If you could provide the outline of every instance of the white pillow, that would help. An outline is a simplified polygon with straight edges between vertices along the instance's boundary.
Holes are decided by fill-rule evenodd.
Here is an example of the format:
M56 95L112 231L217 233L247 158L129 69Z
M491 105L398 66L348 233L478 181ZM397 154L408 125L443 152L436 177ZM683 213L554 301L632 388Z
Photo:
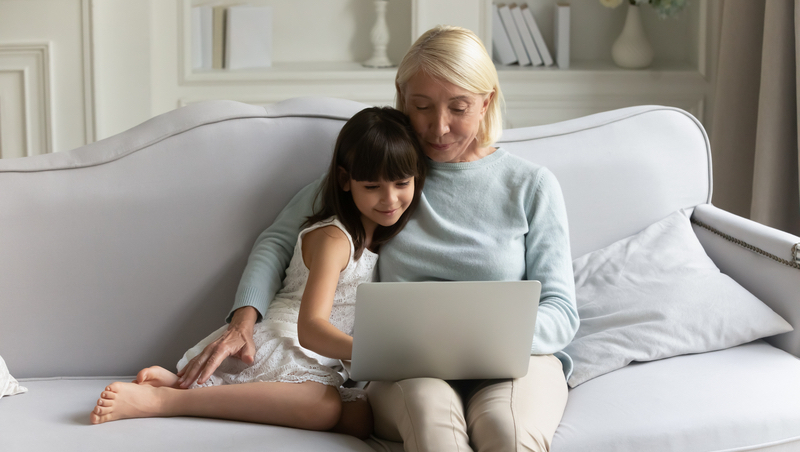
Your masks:
M0 355L0 399L4 396L20 394L29 391L24 387L19 385L18 381L10 375L5 362Z
M679 211L650 226L640 233L573 260L580 327L572 343L564 350L574 360L574 370L568 382L571 388L593 378L623 367L634 361L649 361L678 355L724 349L761 338L791 331L791 325L727 275L721 273L705 252L692 230L688 216Z

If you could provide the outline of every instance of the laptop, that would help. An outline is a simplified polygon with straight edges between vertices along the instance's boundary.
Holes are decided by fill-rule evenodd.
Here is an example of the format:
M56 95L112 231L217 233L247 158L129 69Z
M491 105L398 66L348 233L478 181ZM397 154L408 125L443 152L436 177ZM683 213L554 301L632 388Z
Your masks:
M358 286L355 313L352 358L350 365L350 378L357 381L387 380L392 381L420 377L433 377L445 380L519 378L527 374L541 287L540 281L488 281L484 282L433 282L365 283Z

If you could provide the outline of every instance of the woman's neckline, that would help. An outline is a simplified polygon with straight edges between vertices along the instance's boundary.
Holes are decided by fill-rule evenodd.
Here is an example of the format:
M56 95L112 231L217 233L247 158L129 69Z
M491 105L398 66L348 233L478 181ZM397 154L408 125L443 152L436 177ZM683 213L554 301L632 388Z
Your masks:
M477 169L493 163L505 155L507 152L501 148L497 147L495 151L477 160L461 162L439 162L428 159L429 166L434 169L454 170Z

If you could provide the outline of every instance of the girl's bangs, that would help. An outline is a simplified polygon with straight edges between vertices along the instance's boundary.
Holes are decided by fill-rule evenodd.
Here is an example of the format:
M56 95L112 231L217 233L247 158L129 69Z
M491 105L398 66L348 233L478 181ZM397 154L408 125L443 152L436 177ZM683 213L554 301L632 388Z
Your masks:
M353 160L350 165L350 178L359 181L376 181L380 180L393 181L405 179L418 176L418 154L416 149L408 143L408 140L397 137L388 137L385 143L373 143L368 139L362 140L352 154Z

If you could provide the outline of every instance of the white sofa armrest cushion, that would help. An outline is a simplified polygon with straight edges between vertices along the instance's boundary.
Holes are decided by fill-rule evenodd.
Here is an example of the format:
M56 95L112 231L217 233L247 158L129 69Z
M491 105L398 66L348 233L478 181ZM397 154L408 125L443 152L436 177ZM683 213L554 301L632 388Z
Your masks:
M768 342L800 358L800 284L800 266L790 266L744 246L749 245L790 263L796 258L792 253L793 248L800 242L800 237L784 232L738 216L718 208L710 204L701 204L695 208L692 219L712 228L721 233L741 241L741 243L735 243L714 232L697 224L693 224L694 231L709 257L713 260L723 273L727 274L769 306L778 314L795 327L795 331L768 338Z

